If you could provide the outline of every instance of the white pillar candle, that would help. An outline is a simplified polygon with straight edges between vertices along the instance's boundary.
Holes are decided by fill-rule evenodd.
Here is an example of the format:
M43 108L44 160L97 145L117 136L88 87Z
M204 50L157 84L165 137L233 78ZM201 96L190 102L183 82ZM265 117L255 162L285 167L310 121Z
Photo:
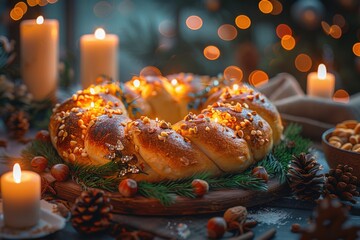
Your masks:
M57 87L58 71L58 53L59 31L59 25L57 20L44 19L41 15L35 20L25 20L21 22L20 27L21 60L21 71L22 77L29 90L33 95L34 99L41 100L49 96L54 95Z
M14 164L13 172L9 172L2 175L1 180L1 188L3 203L4 225L13 228L25 228L33 226L37 224L39 220L40 214L41 183L40 177L37 173L29 171L21 171L19 164Z
M113 34L106 34L103 28L97 28L94 34L83 35L80 41L81 63L81 76L82 86L85 88L89 86L95 82L97 77L104 75L113 79L117 80L118 74L118 63L117 59L118 49L118 43L119 41L117 36Z
M310 72L307 78L307 93L309 96L325 98L332 98L334 92L335 82L335 78L334 74L328 73L327 74L326 68L324 64L320 64L318 68L318 72Z

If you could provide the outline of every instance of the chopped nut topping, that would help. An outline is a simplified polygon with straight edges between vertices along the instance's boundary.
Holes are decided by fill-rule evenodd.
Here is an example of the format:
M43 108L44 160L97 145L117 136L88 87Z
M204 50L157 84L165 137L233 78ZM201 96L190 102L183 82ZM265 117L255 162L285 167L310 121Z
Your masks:
M142 118L142 120L144 124L149 123L150 123L150 119L149 118L145 116L145 117Z
M75 154L71 153L70 155L69 153L69 160L71 161L75 161L76 157L75 158Z
M168 137L169 136L167 132L162 131L160 134L162 137Z
M164 122L166 121L161 120L160 122L160 126L159 124L160 128L164 129L168 129L169 127L168 123Z

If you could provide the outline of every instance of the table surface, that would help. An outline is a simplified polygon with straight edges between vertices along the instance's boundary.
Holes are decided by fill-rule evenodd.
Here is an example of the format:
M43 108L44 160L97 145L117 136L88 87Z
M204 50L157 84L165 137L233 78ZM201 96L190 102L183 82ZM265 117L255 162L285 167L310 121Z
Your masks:
M298 223L302 226L307 227L315 204L301 202L290 197L284 197L260 206L248 208L249 218L258 221L258 225L253 230L255 235L255 239L268 230L272 228L276 228L276 236L272 239L299 239L298 235L290 231L292 223ZM144 230L149 230L161 233L169 238L178 239L188 239L192 240L207 239L206 226L208 219L215 216L222 216L222 213L216 213L207 215L185 216L155 217L144 216L114 215L114 219L120 223L125 223L136 228L140 228ZM77 233L68 221L64 229L41 239L67 240L94 239L114 239L108 235L100 234L85 236ZM24 145L8 139L3 129L0 124L0 140L5 140L9 143L6 149L7 153L13 156L18 156ZM359 203L351 207L349 224L360 224L360 205ZM328 167L322 153L319 149L319 145L314 145L316 154L319 161L324 167L323 171L327 171ZM4 164L0 164L0 175L10 169ZM223 239L236 239L228 232ZM184 223L187 231L179 232L179 226L184 227ZM30 136L34 133L30 132ZM359 197L357 200L360 201Z

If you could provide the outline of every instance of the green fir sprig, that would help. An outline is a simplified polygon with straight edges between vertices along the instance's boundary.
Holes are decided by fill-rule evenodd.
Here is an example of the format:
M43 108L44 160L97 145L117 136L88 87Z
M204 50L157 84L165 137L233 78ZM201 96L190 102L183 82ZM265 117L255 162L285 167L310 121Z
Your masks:
M267 191L267 184L261 179L257 178L251 174L252 168L256 166L263 166L271 177L277 177L282 184L286 181L286 174L288 169L288 165L293 155L299 154L302 152L308 152L311 142L301 137L301 126L294 124L289 124L284 132L284 140L272 149L274 150L262 160L244 172L240 173L225 174L218 176L212 176L207 173L201 173L188 178L170 181L162 181L157 183L153 183L142 181L138 183L138 192L143 196L149 198L155 198L165 205L169 205L176 201L176 196L182 196L190 198L195 198L191 184L194 179L201 179L207 181L211 190L228 189L245 189L263 191ZM121 178L116 177L121 168L114 160L108 163L100 166L88 165L83 165L71 163L65 163L50 142L46 142L38 140L33 140L22 153L20 163L26 170L31 168L30 161L35 156L43 156L47 158L50 167L58 163L64 163L69 166L73 180L84 188L100 188L112 192L116 191ZM19 159L11 158L7 158L9 164L13 164L16 159L19 163Z

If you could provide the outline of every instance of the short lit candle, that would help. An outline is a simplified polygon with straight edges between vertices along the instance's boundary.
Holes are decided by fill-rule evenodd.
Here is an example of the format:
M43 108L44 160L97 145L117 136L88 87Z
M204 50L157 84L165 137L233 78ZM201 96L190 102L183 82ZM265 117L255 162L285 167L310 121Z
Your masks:
M39 220L40 214L41 179L37 173L29 171L21 171L19 164L15 164L12 172L9 172L2 175L1 180L1 188L3 203L4 224L8 227L15 228L25 228L33 226L37 224Z
M59 34L59 25L57 20L45 19L41 15L36 19L22 21L20 25L20 36L21 58L20 56L21 64L21 74L25 84L36 100L41 100L55 94L57 86L58 72L58 56Z
M95 82L97 77L104 75L116 80L117 80L118 76L118 43L119 41L117 36L113 34L106 34L105 30L101 28L97 28L94 34L89 34L82 36L80 41L81 63L81 75L82 85L84 88L88 87Z
M335 82L335 78L334 74L328 73L327 74L326 68L324 64L320 64L317 72L310 72L307 78L307 94L310 96L315 97L328 98L332 98L334 92Z

